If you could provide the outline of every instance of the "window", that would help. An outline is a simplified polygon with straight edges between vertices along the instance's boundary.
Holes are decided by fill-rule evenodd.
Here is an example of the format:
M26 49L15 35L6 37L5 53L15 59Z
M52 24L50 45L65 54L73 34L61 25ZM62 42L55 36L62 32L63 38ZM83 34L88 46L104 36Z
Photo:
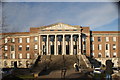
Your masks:
M14 45L11 45L11 51L15 51Z
M116 37L113 37L113 41L116 41Z
M34 37L34 41L37 42L38 41L38 37Z
M29 51L30 47L29 49L29 45L26 46L26 51Z
M19 46L18 50L21 51L22 51L22 45L19 45Z
M57 31L61 31L63 30L59 30Z
M20 43L22 43L22 38L19 38L18 41Z
M30 42L30 38L26 38L26 42L29 43Z
M102 48L101 44L98 44L98 50L101 50Z
M83 45L83 50L85 50L86 49L86 45L84 43Z
M11 66L14 66L14 61L11 61Z
M98 41L100 42L101 41L101 37L98 37Z
M8 50L8 46L6 44L4 49L5 51Z
M12 37L11 42L15 42L15 38L13 38Z
M106 49L104 50L109 50L109 44L106 44L106 48L105 46Z
M7 61L4 61L4 66L7 66Z
M94 43L92 46L92 50L94 50Z
M82 37L82 41L85 41L86 37Z
M94 53L91 53L91 56L94 57Z
M26 58L29 59L30 59L30 55L31 54L27 53Z
M102 57L101 53L98 53L98 56L99 58Z
M45 30L40 30L43 31L47 31Z
M73 29L73 31L78 31L74 29Z
M94 41L94 37L91 37L91 41Z
M114 52L113 55L113 57L116 57L116 52Z
M8 41L8 39L6 37L4 42L7 43Z
M34 57L37 58L38 54L36 53L35 52Z
M34 48L36 51L38 49L38 45L35 45Z
M55 30L51 30L49 31L53 31Z
M113 44L113 50L116 50L116 46L117 45Z
M22 66L22 62L20 61L18 61L18 66Z
M7 59L8 57L7 53L4 54L4 59Z
M11 59L15 59L15 54L13 52L11 55Z
M21 59L22 59L22 54L20 54L22 53L18 54L18 58Z
M105 37L106 42L108 42L109 41L109 37Z
M106 57L110 57L110 55L107 51L106 56Z

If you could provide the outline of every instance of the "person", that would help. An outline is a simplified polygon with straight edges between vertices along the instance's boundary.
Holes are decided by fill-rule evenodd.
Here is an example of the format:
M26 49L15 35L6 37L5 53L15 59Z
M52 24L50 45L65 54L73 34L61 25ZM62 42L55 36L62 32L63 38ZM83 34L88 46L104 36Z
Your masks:
M75 61L74 66L76 72L79 71L79 68L77 63Z
M106 80L112 80L112 76L111 76L113 73L113 69L112 68L114 64L113 64L111 60L107 60L106 63L106 71L105 69L106 76Z
M63 69L62 67L61 74L61 78L65 78L66 72L67 70L65 66Z

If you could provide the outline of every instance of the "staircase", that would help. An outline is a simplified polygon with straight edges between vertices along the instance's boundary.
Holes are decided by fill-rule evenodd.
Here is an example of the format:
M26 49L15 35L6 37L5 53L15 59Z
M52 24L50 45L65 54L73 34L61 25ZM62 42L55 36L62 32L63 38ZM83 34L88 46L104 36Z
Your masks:
M79 64L82 69L86 69L91 68L90 62L88 60L85 55L42 55L41 58L38 59L38 57L35 61L35 65L34 63L35 66L32 67L32 72L37 73L38 73L42 72L46 70L50 72L52 71L59 70L63 69L65 67L67 69L74 69L73 66L75 62L81 63Z
M85 55L81 55L81 57L83 61L83 63L84 61L87 68L91 68L91 64Z

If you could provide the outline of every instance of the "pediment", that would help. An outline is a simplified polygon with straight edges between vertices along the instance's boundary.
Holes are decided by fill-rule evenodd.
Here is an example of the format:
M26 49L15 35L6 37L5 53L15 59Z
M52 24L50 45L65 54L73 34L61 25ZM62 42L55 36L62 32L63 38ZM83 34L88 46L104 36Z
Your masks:
M78 29L75 27L67 24L59 23L57 24L51 25L41 29L46 30L57 30L70 29Z

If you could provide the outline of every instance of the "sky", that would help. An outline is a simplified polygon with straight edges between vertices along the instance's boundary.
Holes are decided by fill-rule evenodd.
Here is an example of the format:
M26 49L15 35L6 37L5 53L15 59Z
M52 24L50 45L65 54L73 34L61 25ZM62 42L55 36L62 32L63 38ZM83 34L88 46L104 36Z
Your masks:
M7 26L7 31L10 32L25 32L29 31L30 27L34 27L45 26L52 24L58 23L60 22L71 25L77 25L85 27L90 27L90 30L95 31L117 31L118 29L118 8L117 3L109 2L3 2L2 5L2 15L4 19L4 22Z

